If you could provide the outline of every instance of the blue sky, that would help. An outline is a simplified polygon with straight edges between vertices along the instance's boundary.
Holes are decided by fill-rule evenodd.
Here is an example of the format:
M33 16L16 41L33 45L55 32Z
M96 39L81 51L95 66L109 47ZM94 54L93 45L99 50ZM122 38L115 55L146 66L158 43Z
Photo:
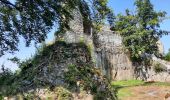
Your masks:
M28 48L29 47L25 47L24 40L21 40L20 45L19 43L19 47L20 51L15 53L16 54L7 54L1 57L0 60L0 65L4 64L7 67L14 71L15 70L17 69L17 65L16 65L6 59L9 58L10 58L15 56L21 59L22 60L30 58L34 54L36 50L32 44L32 46ZM108 5L112 8L113 8L115 14L121 13L123 14L127 8L131 10L132 11L134 11L135 10L134 3L135 0L109 0L109 4ZM170 5L170 0L151 0L152 4L154 4L154 6L155 10L160 11L165 11L167 12L167 16L170 16L170 8L169 3ZM161 39L162 43L163 41L165 52L167 52L170 47L170 35L168 36L163 36ZM161 23L161 29L170 31L170 19L168 19L164 21ZM53 34L55 30L55 29L51 31L48 35L47 43L48 42L54 40L54 36ZM15 0L10 0L13 1Z

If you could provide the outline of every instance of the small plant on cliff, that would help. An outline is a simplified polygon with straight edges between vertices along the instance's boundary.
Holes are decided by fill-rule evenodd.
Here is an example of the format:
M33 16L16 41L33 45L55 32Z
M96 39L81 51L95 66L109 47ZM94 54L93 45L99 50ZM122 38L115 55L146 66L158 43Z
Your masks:
M76 87L82 90L89 91L94 95L95 95L96 100L98 100L98 98L102 99L103 100L115 100L116 98L115 93L114 95L114 91L111 85L110 84L110 83L105 77L101 75L100 70L97 69L93 67L85 66L81 66L79 67L74 65L70 65L68 68L68 70L65 74L65 79L66 83L68 83L70 88L72 88Z
M62 87L56 87L54 90L57 96L57 100L72 100L73 97L72 96L71 92Z
M165 71L164 67L159 63L156 63L154 66L154 70L157 74L158 73Z
M165 60L170 61L170 48L169 51L164 57Z

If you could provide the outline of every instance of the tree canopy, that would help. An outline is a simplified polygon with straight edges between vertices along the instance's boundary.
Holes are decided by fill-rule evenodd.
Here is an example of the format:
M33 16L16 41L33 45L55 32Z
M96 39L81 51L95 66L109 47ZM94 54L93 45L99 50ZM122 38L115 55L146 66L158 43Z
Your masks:
M157 12L155 11L153 6L150 1L151 0L135 0L137 1L133 4L136 6L136 10L135 13L131 13L127 8L126 13L126 15L123 15L119 14L116 19L115 24L112 28L113 30L118 32L119 33L123 36L123 43L124 43L126 48L129 50L132 60L137 61L142 61L147 58L146 55L149 54L149 55L153 54L157 56L159 56L157 42L163 34L164 35L168 33L168 32L160 29L160 22L161 22L160 18L165 17L166 12Z
M68 29L69 29L68 22L73 18L72 13L73 9L77 9L80 10L80 11L83 16L83 20L89 23L91 23L91 26L102 24L104 19L109 15L111 14L111 10L107 7L107 0L18 0L14 3L10 2L10 0L0 0L0 56L4 55L4 53L9 52L13 52L18 50L18 44L20 40L20 36L24 38L26 43L26 47L30 45L31 41L34 41L36 43L40 43L45 40L45 39L50 31L56 24L59 26L58 30L62 32Z

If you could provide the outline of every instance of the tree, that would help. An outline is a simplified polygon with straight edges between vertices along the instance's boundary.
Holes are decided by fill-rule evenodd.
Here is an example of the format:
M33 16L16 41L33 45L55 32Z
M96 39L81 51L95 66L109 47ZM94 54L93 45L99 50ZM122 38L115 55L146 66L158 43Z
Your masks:
M170 61L170 48L168 52L168 53L165 54L164 59L168 61Z
M89 24L90 22L92 27L96 25L101 24L103 23L103 19L111 12L109 8L107 6L107 0L25 0L18 0L14 3L13 3L8 0L0 0L0 56L4 55L4 53L9 52L13 52L18 50L19 37L23 37L24 38L26 42L26 46L30 45L31 41L33 41L36 43L40 43L45 40L46 36L54 26L56 22L59 27L58 30L64 34L65 30L69 29L68 23L72 18L72 13L73 9L78 9L82 13L84 22Z
M126 15L123 15L119 14L116 19L115 24L112 28L113 30L118 32L119 33L123 36L123 42L126 48L129 50L132 60L135 61L139 62L144 61L148 61L148 57L147 55L151 55L153 54L157 56L159 56L157 42L163 34L164 35L168 33L168 32L160 29L160 18L165 17L166 12L156 12L153 7L153 6L150 1L151 0L136 0L135 4L136 8L136 12L135 14L131 14L129 10L126 10ZM144 64L148 64L148 62L147 63Z

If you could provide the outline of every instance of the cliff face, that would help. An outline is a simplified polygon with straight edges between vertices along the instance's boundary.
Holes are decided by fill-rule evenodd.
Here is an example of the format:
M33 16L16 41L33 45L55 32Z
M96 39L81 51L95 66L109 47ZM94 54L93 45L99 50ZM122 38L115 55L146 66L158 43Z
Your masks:
M63 42L56 42L55 44L49 45L41 52L32 59L31 62L27 62L29 63L24 65L27 65L22 67L24 68L21 68L21 71L17 77L16 75L16 83L13 83L13 85L17 84L21 84L20 85L19 87L18 85L16 91L20 91L18 92L33 90L37 88L45 87L58 86L62 86L67 85L64 80L65 79L64 74L66 72L67 72L69 66L71 65L80 66L84 66L91 65L91 57L88 49L86 45L79 43L73 43L71 44Z
M88 33L84 33L84 29L82 21L82 18L80 13L75 11L74 14L74 19L70 23L71 30L66 32L66 33L61 36L66 42L71 43L77 43L81 42L85 43L89 48L90 46L92 60L97 68L101 69L103 74L107 76L108 78L116 80L122 80L129 79L133 78L133 69L131 61L130 61L127 52L126 54L122 43L122 38L120 35L116 34L114 34L113 30L112 32L108 26L104 26L100 32L92 35L92 32L87 34Z
M96 66L102 69L103 73L109 77L110 79L117 80L124 80L128 79L133 78L133 72L132 65L130 61L127 53L126 53L122 43L122 37L120 35L116 34L113 33L115 32L110 31L109 27L105 26L106 27L103 27L102 31L101 31L94 36L95 46L95 51Z
M158 80L158 73L156 73L154 71L154 67L151 66L151 69L138 65L132 65L132 63L127 52L127 51L122 43L122 37L118 34L117 34L110 30L111 29L107 26L103 26L100 32L93 34L92 35L92 30L90 34L84 33L85 28L84 30L81 14L79 12L75 11L74 16L73 14L74 18L70 23L71 30L66 32L67 33L62 35L64 36L62 36L66 42L71 43L75 43L82 42L84 43L91 48L91 54L92 60L97 68L101 69L102 73L108 77L109 78L115 80L124 80L137 78L142 79L146 79L146 80L151 78L151 76L156 78L152 78L155 80ZM159 40L158 45L160 54L161 53L163 53L163 46ZM153 75L154 72L155 74Z

